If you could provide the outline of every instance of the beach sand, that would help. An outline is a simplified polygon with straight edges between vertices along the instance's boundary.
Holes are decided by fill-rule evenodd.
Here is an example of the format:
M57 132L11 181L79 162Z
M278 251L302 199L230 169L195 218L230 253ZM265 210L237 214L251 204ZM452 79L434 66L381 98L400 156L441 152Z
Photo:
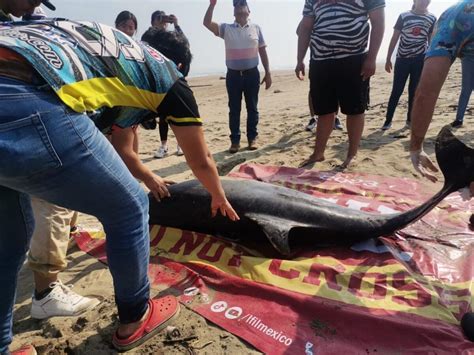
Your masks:
M195 94L204 123L205 136L217 164L220 175L225 175L242 163L251 163L296 167L311 154L314 143L314 134L303 130L309 118L307 103L308 80L301 82L296 79L292 71L273 73L273 86L268 90L261 89L260 100L259 149L255 151L242 150L234 155L227 153L229 145L227 97L224 80L220 77L201 77L188 80ZM95 309L79 317L55 318L43 321L32 320L29 316L33 283L31 272L26 268L22 269L19 281L14 323L15 338L11 348L15 349L23 344L34 343L40 353L57 354L102 354L115 353L110 340L117 323L116 310L113 299L112 280L108 269L73 245L68 256L69 268L60 275L65 284L74 284L74 290L83 295L96 295L104 301ZM381 67L371 81L371 107L366 116L366 124L356 165L350 167L347 171L419 179L411 165L408 152L409 130L404 128L407 108L407 93L403 94L395 115L392 129L384 132L380 130L384 120L387 104L391 89L392 76L384 72ZM183 336L196 335L198 339L191 342L195 348L204 347L195 353L225 354L250 354L258 352L240 339L209 323L205 319L183 307L176 325ZM176 139L171 135L169 139L170 155L163 159L154 159L153 154L159 146L159 130L149 131L140 129L140 153L143 161L159 175L178 182L194 177L186 165L184 157L176 155ZM434 139L441 127L453 121L455 117L461 79L460 66L457 61L452 68L439 99L424 149L432 156L434 149ZM326 161L315 165L314 169L331 170L344 161L347 149L347 130L333 132L326 151ZM162 344L166 336L162 334L131 352L135 354L158 353L177 354L187 353L187 348L179 344L168 345ZM457 130L457 135L464 141L471 144L474 140L474 132L470 127L474 122L474 110L473 106L466 114L464 127ZM80 224L90 227L98 227L98 222L92 217L82 215ZM242 147L246 148L245 129L245 114L241 125L243 132ZM423 181L435 190L441 187L441 181L436 185ZM344 116L342 122L345 128L346 120Z

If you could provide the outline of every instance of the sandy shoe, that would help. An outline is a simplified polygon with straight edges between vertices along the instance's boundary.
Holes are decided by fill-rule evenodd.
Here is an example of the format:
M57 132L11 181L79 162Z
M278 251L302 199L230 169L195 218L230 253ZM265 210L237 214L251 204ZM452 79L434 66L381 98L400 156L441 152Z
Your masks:
M463 125L463 121L456 120L454 121L450 124L452 126L450 127L456 128L461 127Z
M168 147L166 146L160 146L160 147L156 152L154 155L154 157L160 159L166 157L168 153Z
M392 127L392 123L388 121L385 121L385 122L382 127L381 130L385 130L383 131L390 129Z
M35 348L31 345L26 345L22 347L21 348L11 352L10 354L13 355L37 355L37 352Z
M338 116L336 116L334 124L334 130L343 130L343 127Z
M255 138L254 140L250 140L248 143L248 149L251 150L257 150L258 148L257 140Z
M93 298L84 297L72 291L70 286L66 286L59 280L50 284L50 288L52 288L51 292L42 299L38 300L33 296L32 300L31 317L35 319L44 319L56 316L77 316L97 306L101 302L97 299Z
M229 149L229 153L233 154L238 152L240 148L240 144L231 144L231 147Z
M306 132L307 131L313 132L316 128L317 124L317 119L316 117L312 117L309 121L305 128Z
M179 303L176 297L172 296L166 296L158 299L152 299L148 301L148 313L140 326L136 331L126 338L121 338L115 331L112 342L114 347L121 352L130 350L142 344L157 334L172 322L179 315L180 307Z

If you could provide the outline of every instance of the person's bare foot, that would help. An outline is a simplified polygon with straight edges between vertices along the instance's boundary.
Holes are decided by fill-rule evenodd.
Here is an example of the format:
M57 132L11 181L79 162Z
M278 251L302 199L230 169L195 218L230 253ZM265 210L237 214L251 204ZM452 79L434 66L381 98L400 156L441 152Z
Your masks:
M313 154L311 156L302 162L299 166L299 168L307 167L308 166L315 163L324 161L326 157L322 156L318 157Z
M346 159L340 166L341 169L346 169L351 166L355 165L357 158L357 156L355 156L349 157L349 155Z
M148 306L146 311L140 320L136 322L127 324L120 324L118 327L117 332L117 336L120 338L125 339L127 338L140 328L140 327L144 321L145 321L150 310Z

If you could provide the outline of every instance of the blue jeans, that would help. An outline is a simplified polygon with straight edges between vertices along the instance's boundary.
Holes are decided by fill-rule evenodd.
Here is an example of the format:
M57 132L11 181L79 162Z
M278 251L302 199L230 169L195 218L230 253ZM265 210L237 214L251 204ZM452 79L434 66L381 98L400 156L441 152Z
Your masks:
M463 122L464 115L472 92L474 88L474 58L470 57L462 57L462 87L459 99L457 112L456 117L457 121Z
M408 92L408 103L407 122L410 122L410 116L416 89L422 72L424 60L424 55L408 58L397 58L395 63L393 85L391 94L388 105L386 116L386 122L391 122L393 118L395 110L399 102L400 97L404 90L407 79L410 78Z
M229 116L230 139L232 144L239 144L241 136L240 127L240 119L242 95L244 95L247 112L247 139L252 142L258 135L257 127L259 119L258 107L258 96L260 85L260 74L257 67L243 71L239 71L228 69L226 77L226 85L228 94Z
M96 216L101 222L107 235L106 251L114 285L115 297L121 323L130 323L139 320L146 310L149 297L149 283L147 274L149 255L148 199L144 191L130 173L111 145L86 115L73 112L64 106L52 91L46 91L38 87L0 76L0 322L0 354L5 354L12 339L12 316L18 272L25 258L34 226L29 194L61 206Z

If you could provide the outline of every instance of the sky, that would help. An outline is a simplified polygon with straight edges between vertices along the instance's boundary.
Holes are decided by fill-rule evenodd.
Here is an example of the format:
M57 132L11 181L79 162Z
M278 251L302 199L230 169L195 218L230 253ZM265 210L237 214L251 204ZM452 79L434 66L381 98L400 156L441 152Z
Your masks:
M128 10L135 14L138 20L137 40L150 25L151 13L156 10L162 10L169 14L174 14L178 17L179 23L189 40L194 58L191 67L190 77L211 74L219 75L225 73L225 56L223 40L215 36L202 25L203 16L209 4L208 0L137 0L133 1L115 0L103 0L99 1L85 0L51 0L57 7L56 12L46 11L50 15L77 20L88 20L113 25L116 15L123 10ZM250 20L260 25L267 45L267 49L272 70L293 69L296 64L296 57L297 39L295 31L301 17L304 0L247 0L251 11ZM383 62L385 58L393 27L399 14L410 9L412 4L412 0L386 0L386 28L383 42L379 52L378 61ZM218 0L214 13L214 21L220 23L233 23L233 17L232 0ZM446 8L457 2L453 0L439 1L435 0L430 3L429 11L438 17Z

